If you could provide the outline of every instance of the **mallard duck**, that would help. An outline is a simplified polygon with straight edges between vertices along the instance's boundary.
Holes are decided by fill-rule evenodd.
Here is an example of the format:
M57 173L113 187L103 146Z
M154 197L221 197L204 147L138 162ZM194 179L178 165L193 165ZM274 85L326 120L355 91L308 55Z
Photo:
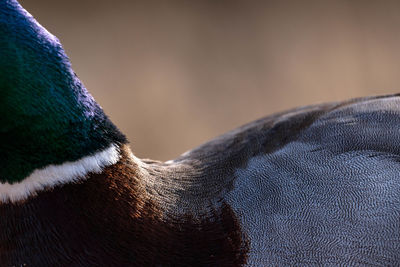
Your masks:
M311 266L343 265L400 266L400 137L400 99L397 95L363 98L304 107L272 115L243 126L167 162L139 159L131 152L127 139L105 114L74 73L59 40L47 31L15 0L0 0L0 266Z

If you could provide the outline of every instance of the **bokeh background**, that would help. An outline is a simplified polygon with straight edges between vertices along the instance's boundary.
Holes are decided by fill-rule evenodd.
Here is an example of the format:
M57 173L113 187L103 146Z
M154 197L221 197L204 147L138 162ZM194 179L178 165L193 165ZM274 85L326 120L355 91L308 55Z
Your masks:
M216 136L243 124L271 113L297 106L362 96L400 92L400 1L308 1L229 1L211 0L207 1L99 0L20 0L21 4L43 25L60 39L78 75L106 112L130 139L135 154L140 157L168 160Z

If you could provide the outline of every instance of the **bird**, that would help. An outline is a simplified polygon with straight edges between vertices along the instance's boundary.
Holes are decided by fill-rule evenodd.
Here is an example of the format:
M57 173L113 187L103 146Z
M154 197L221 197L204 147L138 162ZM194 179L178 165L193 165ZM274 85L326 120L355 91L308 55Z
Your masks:
M0 266L344 266L400 266L400 95L375 96L301 107L268 116L235 129L166 162L139 158L134 155L124 134L112 123L75 74L59 40L38 23L16 0L0 0Z

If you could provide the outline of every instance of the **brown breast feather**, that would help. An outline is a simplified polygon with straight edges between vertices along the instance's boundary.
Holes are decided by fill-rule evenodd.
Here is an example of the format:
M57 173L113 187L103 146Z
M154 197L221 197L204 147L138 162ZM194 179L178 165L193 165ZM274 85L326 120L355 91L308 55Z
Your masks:
M121 160L116 164L107 168L100 174L91 174L88 179L78 184L68 184L43 193L22 203L0 205L0 261L3 266L17 266L25 264L29 266L183 266L240 266L245 264L249 244L232 209L227 203L223 203L217 208L213 208L206 214L164 214L162 204L154 202L145 189L144 177L140 177L137 165L132 161L127 152L123 151Z

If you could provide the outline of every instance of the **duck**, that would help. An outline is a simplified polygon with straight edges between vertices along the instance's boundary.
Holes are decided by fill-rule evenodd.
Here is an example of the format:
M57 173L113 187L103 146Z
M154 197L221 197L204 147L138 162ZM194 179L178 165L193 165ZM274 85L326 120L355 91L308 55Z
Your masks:
M0 266L334 266L400 266L400 100L399 95L367 97L302 107L274 114L247 124L214 139L167 162L138 158L132 152L127 138L111 121L75 74L59 40L38 23L16 0L0 0Z

